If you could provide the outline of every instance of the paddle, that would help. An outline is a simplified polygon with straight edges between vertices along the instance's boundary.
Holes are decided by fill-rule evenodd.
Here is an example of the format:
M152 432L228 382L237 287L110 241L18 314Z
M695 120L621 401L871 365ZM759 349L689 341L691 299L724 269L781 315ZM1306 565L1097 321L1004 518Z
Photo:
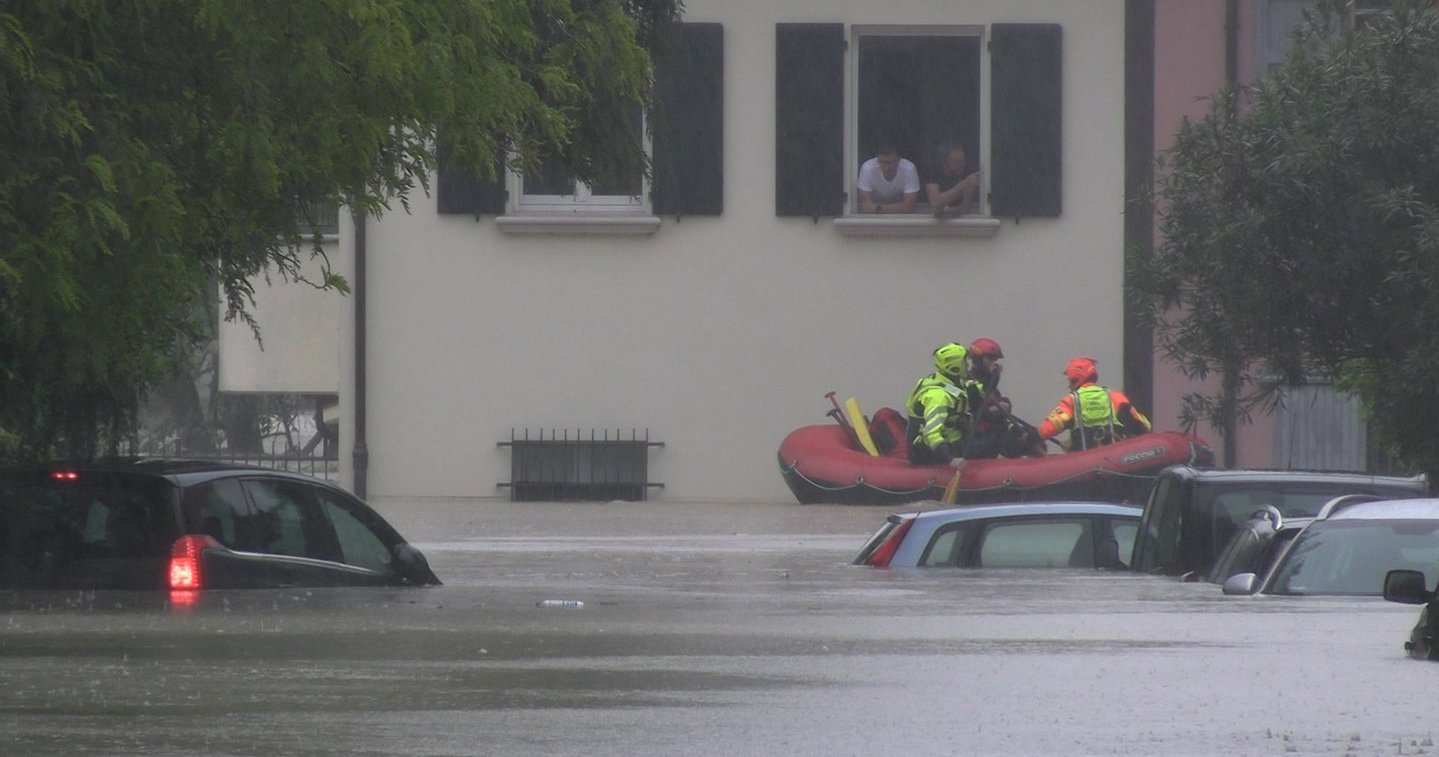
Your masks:
M844 430L851 444L856 450L865 451L860 438L836 399L836 391L830 391L824 395L832 404L834 408L825 414L833 418Z
M943 493L941 500L941 504L951 505L956 504L957 494L958 488L961 482L963 473L963 469L957 469L947 485Z

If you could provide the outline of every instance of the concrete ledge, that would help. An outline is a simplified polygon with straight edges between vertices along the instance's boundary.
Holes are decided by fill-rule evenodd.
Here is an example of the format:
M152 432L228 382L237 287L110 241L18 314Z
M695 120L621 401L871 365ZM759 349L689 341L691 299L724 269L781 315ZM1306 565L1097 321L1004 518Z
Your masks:
M928 215L912 214L908 215L860 215L837 218L833 221L835 228L844 236L931 236L993 237L999 230L1001 223L997 218L977 216L941 220Z

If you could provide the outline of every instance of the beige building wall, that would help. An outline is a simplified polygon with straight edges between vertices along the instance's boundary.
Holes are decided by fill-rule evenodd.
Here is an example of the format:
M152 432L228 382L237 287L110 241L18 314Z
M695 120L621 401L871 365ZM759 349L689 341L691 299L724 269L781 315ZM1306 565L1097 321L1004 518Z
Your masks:
M220 390L227 392L256 392L334 394L340 390L341 325L351 314L351 304L338 291L322 291L302 282L292 282L274 275L269 281L261 279L254 282L254 306L252 313L259 326L259 340L249 325L241 321L221 323L218 337L220 354ZM304 275L311 281L323 281L323 260L309 256L308 250L301 253ZM337 238L324 242L322 247L337 272L348 260L337 259L342 251Z
M893 0L882 4L820 0L775 3L688 0L685 20L724 24L724 215L663 219L653 235L540 235L502 232L493 217L437 215L434 198L413 197L411 213L396 210L368 223L367 489L371 499L401 502L430 497L508 497L510 451L497 445L517 429L637 429L665 446L650 452L651 500L793 501L779 474L775 451L785 434L801 424L828 423L826 391L856 397L867 410L901 404L917 378L931 370L929 354L941 342L989 336L1002 342L1007 356L1004 386L1020 415L1038 422L1065 388L1061 368L1076 353L1098 358L1103 378L1118 389L1121 380L1124 178L1124 1L1051 2L1047 0ZM854 236L843 234L834 220L775 216L776 31L777 22L841 22L847 25L1055 22L1063 26L1063 213L1057 218L1002 219L989 236ZM352 477L354 391L353 326L348 313L339 326L342 475ZM352 254L354 234L342 220L342 257Z

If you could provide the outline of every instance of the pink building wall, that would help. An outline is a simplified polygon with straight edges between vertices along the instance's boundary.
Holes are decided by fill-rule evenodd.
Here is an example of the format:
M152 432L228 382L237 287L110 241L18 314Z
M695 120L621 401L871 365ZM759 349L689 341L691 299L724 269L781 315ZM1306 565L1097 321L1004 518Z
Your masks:
M1168 150L1183 119L1200 117L1209 110L1209 98L1226 84L1226 0L1155 0L1154 139L1157 152ZM1212 379L1203 385L1191 381L1156 353L1154 368L1154 408L1151 416L1157 429L1178 428L1184 394L1198 391L1217 393L1218 382ZM1265 467L1273 464L1273 423L1270 417L1257 417L1237 428L1235 460L1219 460L1228 467ZM1255 13L1253 0L1238 0L1237 75L1241 82L1252 78L1254 52L1253 33ZM1224 443L1216 429L1202 425L1195 431L1209 442L1222 458Z

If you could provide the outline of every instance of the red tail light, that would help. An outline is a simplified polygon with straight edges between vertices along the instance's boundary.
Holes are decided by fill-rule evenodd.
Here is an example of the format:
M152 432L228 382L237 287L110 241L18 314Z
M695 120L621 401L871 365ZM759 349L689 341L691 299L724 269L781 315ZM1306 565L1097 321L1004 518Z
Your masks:
M897 524L886 537L883 541L871 554L864 564L876 567L887 567L894 555L898 547L913 524L915 519L910 517Z
M202 554L205 549L221 546L214 538L206 535L187 535L179 538L172 546L169 568L169 585L171 589L188 590L204 588L204 579L202 567Z

